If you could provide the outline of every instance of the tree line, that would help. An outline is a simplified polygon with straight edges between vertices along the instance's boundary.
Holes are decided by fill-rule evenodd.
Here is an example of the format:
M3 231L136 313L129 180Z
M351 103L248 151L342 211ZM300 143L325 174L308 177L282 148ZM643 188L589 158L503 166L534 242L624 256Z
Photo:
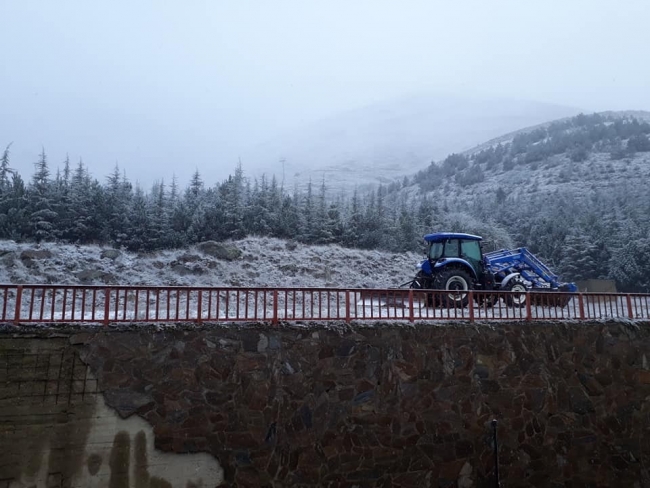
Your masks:
M328 193L325 180L318 184L308 183L306 190L282 188L275 177L252 179L245 176L240 164L226 180L211 186L206 185L197 169L186 188L180 188L175 179L168 184L158 180L147 192L139 184L133 184L118 167L101 182L92 176L82 161L73 167L67 157L53 175L44 149L39 155L31 178L27 183L19 173L11 169L10 147L6 147L0 161L0 238L18 241L54 241L82 244L105 244L140 252L183 247L202 241L236 239L249 235L294 239L309 244L334 244L367 249L379 248L400 251L417 249L422 234L430 231L428 225L433 208L429 200L423 199L415 209L407 198L393 194L387 199L388 190L382 186L374 190L332 197Z

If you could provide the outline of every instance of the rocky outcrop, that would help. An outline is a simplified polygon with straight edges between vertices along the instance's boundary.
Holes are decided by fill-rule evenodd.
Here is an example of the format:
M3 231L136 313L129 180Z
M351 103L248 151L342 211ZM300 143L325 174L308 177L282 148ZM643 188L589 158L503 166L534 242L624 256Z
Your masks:
M81 284L92 284L96 283L107 284L116 284L116 277L111 273L96 269L85 269L75 274Z
M103 249L100 254L101 259L109 259L114 261L119 258L122 254L121 251L114 249Z
M207 255L223 260L232 261L240 258L242 254L241 250L234 246L216 242L214 241L206 241L196 245L198 250Z
M21 260L34 260L47 259L53 256L52 252L46 249L29 249L21 252L20 256Z

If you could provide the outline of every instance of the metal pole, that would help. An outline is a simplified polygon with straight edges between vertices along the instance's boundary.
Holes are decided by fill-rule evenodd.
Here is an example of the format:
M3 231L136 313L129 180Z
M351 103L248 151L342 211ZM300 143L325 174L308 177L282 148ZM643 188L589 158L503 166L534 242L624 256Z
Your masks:
M494 465L495 487L500 488L499 473L498 449L497 428L498 421L494 418L491 422L493 429L494 456Z

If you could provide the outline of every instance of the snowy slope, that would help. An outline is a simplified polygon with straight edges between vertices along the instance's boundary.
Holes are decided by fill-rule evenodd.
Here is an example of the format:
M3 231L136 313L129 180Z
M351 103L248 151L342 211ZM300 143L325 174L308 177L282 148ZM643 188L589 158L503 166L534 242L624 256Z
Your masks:
M96 246L78 246L65 244L45 243L38 246L31 244L18 244L12 241L0 241L0 283L101 284L164 286L230 286L253 287L325 287L380 288L394 287L412 278L414 267L420 256L412 253L394 254L384 252L347 249L336 246L308 246L290 241L251 237L228 244L242 251L241 258L231 261L221 260L201 253L197 248L141 254L122 252L116 260L101 257L103 248ZM23 252L36 249L51 251L52 257L26 259Z

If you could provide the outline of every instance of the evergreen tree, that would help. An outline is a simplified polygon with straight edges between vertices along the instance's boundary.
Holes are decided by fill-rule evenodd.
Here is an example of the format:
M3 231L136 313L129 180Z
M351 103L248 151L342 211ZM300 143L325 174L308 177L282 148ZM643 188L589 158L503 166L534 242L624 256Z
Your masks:
M130 207L133 194L132 187L125 175L121 175L117 163L113 172L109 175L107 187L105 192L104 207L102 214L102 218L104 225L104 232L106 240L116 247L124 246L129 238L127 233L127 229L131 228L129 224Z
M0 198L4 192L8 191L11 184L11 176L15 173L10 167L10 151L11 143L7 145L0 159Z
M43 149L35 166L37 167L29 189L30 235L38 242L45 240L53 240L57 235L58 231L55 225L57 214L53 209L54 204L53 199L53 194L49 178L49 170L44 149Z

